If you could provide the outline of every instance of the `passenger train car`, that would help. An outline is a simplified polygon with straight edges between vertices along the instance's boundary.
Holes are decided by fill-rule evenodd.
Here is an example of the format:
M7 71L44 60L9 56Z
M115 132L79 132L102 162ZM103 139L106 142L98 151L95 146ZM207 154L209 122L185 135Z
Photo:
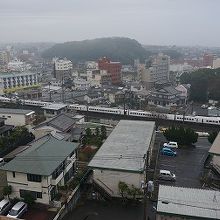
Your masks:
M150 112L139 110L126 110L119 108L111 108L95 106L91 106L75 104L70 104L69 106L68 104L68 109L72 110L81 111L85 111L101 113L110 114L123 115L127 115L135 117L152 118L158 119L162 119L174 121L183 121L192 123L209 124L216 125L220 125L220 117L195 116L188 116L181 115L169 114ZM15 103L19 101L22 104L26 105L43 107L52 104L51 102L47 102L28 100L12 98L8 98L1 96L0 97L0 102L11 103Z

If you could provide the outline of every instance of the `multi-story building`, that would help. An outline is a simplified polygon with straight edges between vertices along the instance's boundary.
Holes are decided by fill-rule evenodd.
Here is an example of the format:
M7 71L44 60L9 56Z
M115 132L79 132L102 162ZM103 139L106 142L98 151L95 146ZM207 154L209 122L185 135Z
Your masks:
M0 118L6 119L5 120L5 124L8 125L19 126L32 125L35 120L35 112L31 110L20 109L16 109L0 108Z
M55 58L54 60L53 58L54 66L54 77L58 80L62 80L67 78L71 78L72 74L72 70L73 66L71 61L66 59L67 58L61 59L59 59Z
M85 90L89 89L91 85L90 84L89 82L81 78L76 78L76 80L75 78L73 82L74 84L74 89L79 90Z
M161 83L169 81L170 62L170 57L161 53L154 57L152 64L153 72L153 78L156 83Z
M155 122L143 121L137 121L121 120L98 151L90 162L88 166L93 169L93 177L94 185L99 187L99 189L102 188L109 196L116 197L121 197L120 191L118 186L119 182L125 182L129 187L133 186L140 189L144 179L146 164L144 159L148 153L150 161L151 158L155 136Z
M111 78L111 83L114 84L120 84L122 80L121 74L121 70L122 66L120 62L115 62L109 61L111 60L105 57L104 57L98 60L98 68L101 70L106 70L108 74Z
M215 58L217 59L213 60L213 69L215 69L220 68L220 58Z
M203 57L203 66L206 67L212 67L213 65L214 56L211 54L204 54Z
M93 70L95 69L89 70L87 68L87 80L90 84L91 86L96 87L101 87L102 84L108 84L110 82L111 78L108 74L106 70L99 70L97 69Z
M0 65L7 65L8 64L10 60L10 56L9 52L5 51L0 51Z
M9 196L12 198L18 198L22 199L27 193L31 194L38 203L49 204L54 200L55 196L58 192L58 186L64 186L67 182L73 175L75 173L76 167L75 160L76 162L76 150L78 147L78 143L66 142L58 139L49 134L33 142L26 147L28 148L18 155L12 160L5 165L0 168L6 171L7 175L7 184L12 187L12 194Z
M30 64L26 64L26 63L16 59L11 61L8 63L8 70L12 71L19 72L27 71L31 69L31 65Z
M4 93L12 92L25 88L32 87L36 87L38 84L38 80L37 75L36 73L26 72L15 73L11 72L13 73L0 73L0 94Z

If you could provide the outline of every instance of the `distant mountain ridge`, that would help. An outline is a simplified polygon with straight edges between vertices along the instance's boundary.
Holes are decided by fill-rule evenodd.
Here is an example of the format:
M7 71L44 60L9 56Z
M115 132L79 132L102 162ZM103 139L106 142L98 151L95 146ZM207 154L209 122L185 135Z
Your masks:
M75 41L56 44L50 48L43 52L42 56L45 58L60 57L66 57L74 62L83 61L96 60L101 57L105 56L109 58L113 61L119 61L123 64L133 64L135 59L139 59L142 61L148 57L151 53L144 49L141 44L137 41L133 39L121 37L113 37L111 38L100 38L92 40Z

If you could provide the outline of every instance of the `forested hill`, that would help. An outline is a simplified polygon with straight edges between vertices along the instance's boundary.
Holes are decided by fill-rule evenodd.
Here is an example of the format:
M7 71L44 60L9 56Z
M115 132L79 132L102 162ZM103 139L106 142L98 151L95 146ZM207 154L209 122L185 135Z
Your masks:
M133 64L135 59L139 58L142 61L151 54L145 50L140 43L133 39L116 37L112 38L101 38L92 40L76 41L57 44L43 52L42 56L45 58L60 57L66 57L74 62L81 61L97 60L101 57L105 56L109 58L113 61L119 61L123 64Z
M194 101L198 101L203 102L207 101L209 99L217 100L220 101L220 68L218 69L200 69L194 72L190 73L183 73L181 77L181 82L183 83L187 83L191 84L190 99Z

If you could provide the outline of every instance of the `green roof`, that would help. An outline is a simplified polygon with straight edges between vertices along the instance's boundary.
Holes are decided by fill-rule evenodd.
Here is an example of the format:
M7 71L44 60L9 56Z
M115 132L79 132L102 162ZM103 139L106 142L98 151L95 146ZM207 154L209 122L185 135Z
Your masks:
M47 135L31 143L29 148L24 151L18 155L12 160L8 163L0 168L0 169L8 171L12 171L16 172L33 174L47 176L51 175L54 171L78 146L78 143L68 142L57 139L51 135Z

